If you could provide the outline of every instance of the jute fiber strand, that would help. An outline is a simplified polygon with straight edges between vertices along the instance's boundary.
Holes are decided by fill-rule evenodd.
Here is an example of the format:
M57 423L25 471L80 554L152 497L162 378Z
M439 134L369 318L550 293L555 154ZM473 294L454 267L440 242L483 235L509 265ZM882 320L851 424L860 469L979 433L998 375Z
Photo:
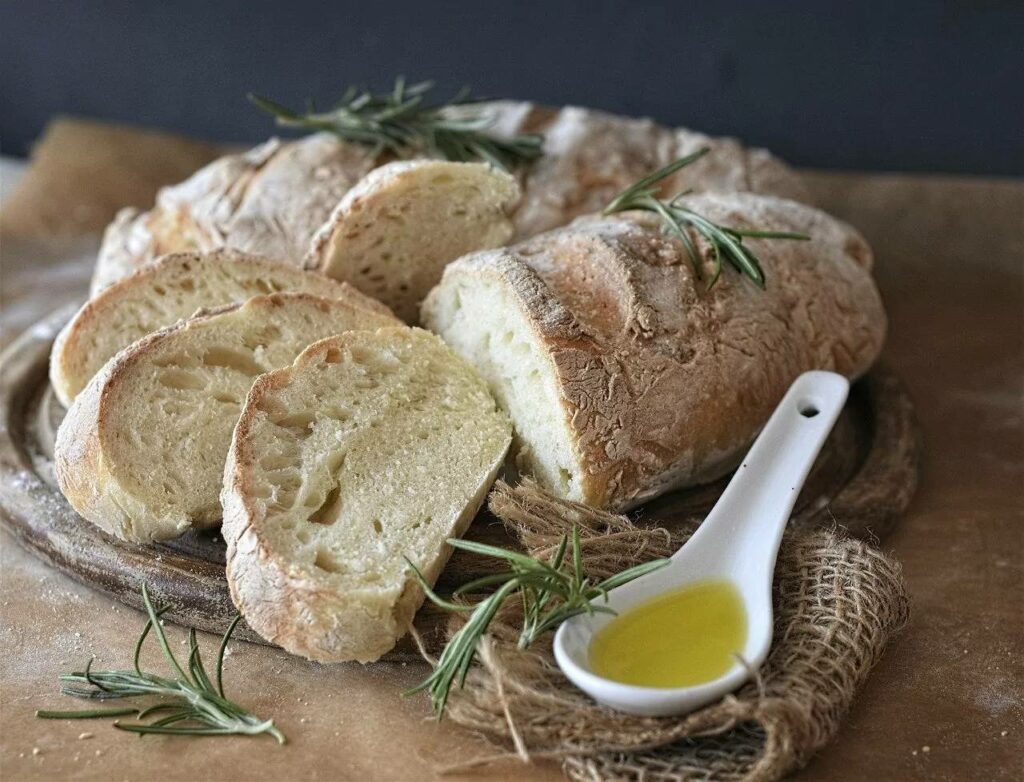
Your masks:
M857 692L889 642L908 620L909 606L899 564L867 544L832 531L801 531L786 535L779 555L774 583L775 632L771 654L752 682L718 702L683 717L643 718L603 708L571 685L555 666L549 637L528 650L517 649L519 610L511 599L497 616L462 689L453 688L445 718L486 735L526 760L532 757L558 757L570 778L580 780L773 780L802 765L832 739ZM642 528L625 518L554 498L528 483L513 489L500 481L491 494L489 506L532 556L550 556L562 535L574 525L580 528L584 564L590 577L603 578L631 565L670 554L693 533L694 524L682 531ZM454 634L461 620L454 616L447 631ZM469 766L497 759L483 757Z

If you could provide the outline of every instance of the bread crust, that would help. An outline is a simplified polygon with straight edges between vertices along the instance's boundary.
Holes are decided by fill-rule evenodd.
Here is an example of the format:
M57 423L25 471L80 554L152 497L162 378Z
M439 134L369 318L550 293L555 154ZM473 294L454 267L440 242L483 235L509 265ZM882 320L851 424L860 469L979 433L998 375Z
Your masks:
M425 594L408 573L397 598L393 602L364 600L357 592L340 591L313 575L309 567L280 556L268 542L268 514L266 503L258 500L254 477L261 454L254 449L253 433L269 397L296 380L306 368L324 362L332 351L342 351L365 335L349 332L312 344L288 367L263 375L253 384L236 427L225 470L222 494L223 533L227 546L227 573L233 601L251 627L263 637L296 654L321 662L374 661L388 651L407 630ZM475 517L500 469L511 437L511 428L506 419L504 446L496 452L474 494L450 524L447 536L461 536ZM443 545L418 565L426 581L433 585L450 557L452 547ZM417 329L379 328L377 335L426 334ZM453 353L449 360L461 362Z
M712 220L730 226L801 232L814 237L808 242L747 239L764 266L768 287L762 291L729 267L710 291L697 279L681 242L664 237L656 220L635 216L604 218L590 217L503 250L476 253L449 266L442 281L424 303L424 323L445 335L440 309L446 286L470 285L484 275L502 282L529 320L535 339L553 363L579 462L582 501L596 507L629 508L675 487L707 481L729 471L797 374L812 369L831 369L852 378L864 373L876 359L884 340L886 317L870 272L872 251L857 231L817 210L792 201L739 193L695 196L687 205ZM711 268L705 253L704 279Z

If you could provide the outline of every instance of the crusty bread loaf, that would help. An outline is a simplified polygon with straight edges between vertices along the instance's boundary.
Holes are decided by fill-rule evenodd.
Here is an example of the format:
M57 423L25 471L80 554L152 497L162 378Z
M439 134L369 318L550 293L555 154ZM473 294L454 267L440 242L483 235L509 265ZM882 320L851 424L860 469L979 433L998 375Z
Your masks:
M321 341L305 350L290 367L261 376L253 385L236 428L224 475L223 505L228 577L234 602L255 631L293 653L321 661L376 660L405 633L424 596L403 559L407 556L433 584L451 553L445 539L462 534L474 516L503 461L510 439L510 424L472 368L435 336L415 328L385 328L375 332L351 332Z
M182 184L162 190L153 209L144 213L126 209L106 231L93 281L93 293L161 255L176 251L211 250L225 245L299 264L309 249L311 240L355 183L383 160L362 146L346 143L324 133L291 142L271 141L244 154L227 156L209 165ZM555 110L523 102L503 101L473 106L492 115L495 135L535 132L545 134L544 156L519 171L524 196L512 215L517 239L566 224L576 216L600 210L616 192L677 157L707 146L711 152L664 185L669 189L679 181L695 191L752 191L805 200L809 197L795 172L763 150L747 149L733 139L709 137L689 130L665 128L648 119L634 119L576 107Z
M766 291L728 267L712 290L696 278L682 243L664 236L657 221L638 216L581 218L573 224L508 248L474 254L451 264L424 304L424 323L476 366L514 422L516 464L558 495L599 507L627 508L672 488L713 479L732 467L792 381L802 371L827 368L852 377L863 373L877 357L884 338L886 318L870 272L871 250L855 230L817 210L795 202L748 194L693 196L686 204L715 222L730 226L806 233L812 241L746 239L765 267ZM693 236L705 255L709 248ZM704 257L706 280L711 259Z
M306 265L331 277L347 281L390 306L399 317L410 323L418 321L420 302L439 280L445 264L469 252L504 245L513 235L509 214L520 196L518 184L512 176L489 165L432 160L395 161L370 172L349 191L313 239Z
M225 249L206 253L177 253L166 256L112 285L84 305L58 336L51 353L50 380L57 396L66 407L104 364L120 350L149 334L190 316L200 310L244 301L253 296L283 291L306 292L329 298L343 299L354 305L390 314L384 305L358 291L348 284L264 258Z
M247 152L225 156L204 167L182 183L160 190L153 209L144 213L134 209L122 210L105 232L91 286L92 296L129 273L165 254L184 251L208 251L227 246L301 266L314 232L326 221L342 196L377 163L377 157L363 145L347 144L324 132L288 143L273 139Z
M70 503L83 517L118 537L143 542L181 535L189 526L210 526L220 519L219 491L231 435L249 387L258 375L288 364L310 343L348 329L373 328L399 323L394 317L347 301L322 298L303 293L275 293L184 321L140 340L113 357L76 398L59 429L54 450L58 484Z

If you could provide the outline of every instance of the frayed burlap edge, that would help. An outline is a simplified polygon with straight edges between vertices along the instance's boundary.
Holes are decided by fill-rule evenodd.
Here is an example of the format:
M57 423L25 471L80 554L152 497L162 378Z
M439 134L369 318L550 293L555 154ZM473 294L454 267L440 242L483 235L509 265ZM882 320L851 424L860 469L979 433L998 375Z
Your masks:
M445 717L494 740L505 749L502 753L448 770L461 771L498 758L558 758L569 777L580 780L773 780L802 765L837 733L840 721L888 642L907 623L909 607L899 564L863 542L827 530L787 534L779 554L774 584L775 636L770 656L752 682L718 702L680 718L643 718L602 708L566 681L554 663L549 638L526 651L517 649L515 607L498 615L462 690L453 690ZM690 536L692 528L679 532L641 528L622 517L559 500L526 483L515 488L499 481L489 498L490 509L534 556L549 554L562 534L574 524L580 528L584 561L590 575L603 577L640 562L670 554ZM457 617L448 632L458 629Z

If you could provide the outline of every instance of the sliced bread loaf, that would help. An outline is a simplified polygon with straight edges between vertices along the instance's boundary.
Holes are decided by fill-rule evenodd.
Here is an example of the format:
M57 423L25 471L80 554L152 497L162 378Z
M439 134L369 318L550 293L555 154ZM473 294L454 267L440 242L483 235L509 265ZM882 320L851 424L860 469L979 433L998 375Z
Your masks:
M208 250L228 246L300 264L317 232L326 224L347 191L381 162L374 150L321 133L288 143L272 140L245 153L226 156L205 167L183 183L161 190L154 208L146 212L124 210L106 231L93 280L93 293L161 255L177 251ZM498 136L537 132L545 136L543 156L518 172L523 194L512 216L517 240L563 225L578 216L600 210L616 192L680 156L706 146L710 153L687 168L677 180L663 183L668 189L680 182L697 192L751 191L804 200L809 196L797 173L763 150L746 148L734 139L710 137L690 130L666 128L648 119L630 118L573 106L555 109L522 102L502 101L472 106L493 121L490 128ZM443 236L443 228L426 229L428 235ZM385 260L388 274L395 272L395 265Z
M346 143L325 132L285 143L274 138L244 153L227 155L205 166L184 182L160 190L154 207L145 213L134 209L122 210L105 232L92 282L91 295L168 252L207 251L227 246L301 266L313 234L327 219L343 194L378 163L376 153L362 145Z
M371 172L349 191L314 238L306 264L333 278L345 280L389 305L399 317L408 322L417 322L421 300L439 280L445 264L469 252L501 246L511 238L513 228L509 215L521 195L516 180L505 172L485 164L427 160L391 162Z
M113 357L74 400L58 432L55 448L55 466L59 485L73 507L85 518L118 537L143 542L175 537L191 526L215 525L220 517L219 491L231 435L249 387L258 375L290 363L309 343L350 329L373 328L398 323L392 316L347 302L298 293L277 293L200 315L143 338Z
M122 349L145 336L192 315L198 310L244 301L256 295L285 291L309 292L323 297L342 299L353 305L389 314L386 307L346 284L278 262L232 250L225 249L206 253L180 253L169 255L110 286L84 305L58 336L51 353L50 379L57 396L66 407L109 359Z
M476 513L502 463L510 440L510 423L473 369L435 336L418 329L385 328L375 332L351 332L312 344L291 366L260 377L252 387L234 434L224 478L223 502L228 578L235 603L255 631L291 652L319 661L373 661L389 650L405 632L424 595L406 567L407 556L433 584L451 552L445 538L461 535Z
M716 223L739 228L797 232L811 236L811 241L745 240L761 260L767 283L764 291L728 267L712 290L705 289L712 269L711 249L695 234L690 237L703 255L704 280L697 280L682 242L663 235L659 222L637 217L585 218L507 249L477 253L453 263L424 303L424 323L476 366L514 422L516 465L560 496L599 507L627 508L675 487L708 481L731 469L795 377L810 369L829 369L855 378L874 362L883 344L887 318L870 272L871 250L855 230L822 212L791 201L749 194L706 195L690 197L686 205Z

